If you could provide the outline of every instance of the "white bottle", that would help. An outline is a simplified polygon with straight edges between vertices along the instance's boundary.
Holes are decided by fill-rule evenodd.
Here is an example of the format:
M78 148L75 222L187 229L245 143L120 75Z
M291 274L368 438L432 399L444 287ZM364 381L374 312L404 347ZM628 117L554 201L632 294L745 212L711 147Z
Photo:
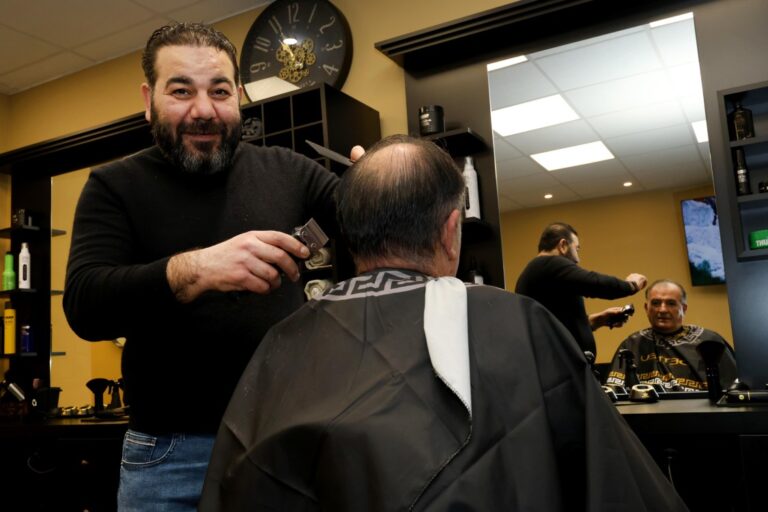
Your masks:
M30 274L31 270L31 258L27 243L25 241L22 245L19 255L18 270L18 278L19 282L18 285L19 289L31 289L31 278Z
M478 183L477 173L473 164L473 158L470 156L466 156L463 173L466 187L465 200L465 218L469 219L470 218L481 219L480 209Z

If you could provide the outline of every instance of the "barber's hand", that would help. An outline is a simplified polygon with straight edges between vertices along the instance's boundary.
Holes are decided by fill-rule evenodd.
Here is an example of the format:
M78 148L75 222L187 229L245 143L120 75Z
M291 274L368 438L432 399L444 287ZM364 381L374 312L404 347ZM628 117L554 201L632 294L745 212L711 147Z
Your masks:
M601 327L609 326L611 328L623 326L628 319L626 316L620 316L623 307L617 306L608 308L600 312L589 315L589 320L591 328L593 331Z
M644 275L635 273L631 273L626 277L625 281L632 283L636 292L641 290L645 287L647 283L647 279Z
M350 157L348 158L354 162L355 162L361 158L365 153L365 149L361 146L360 145L356 145L351 149L350 153Z
M239 235L211 247L179 254L174 256L169 260L166 271L169 284L179 301L183 303L190 302L206 291L213 290L226 292L243 290L266 295L281 285L281 271L293 281L299 280L299 269L291 255L306 259L310 254L308 248L288 234L275 231L251 231Z

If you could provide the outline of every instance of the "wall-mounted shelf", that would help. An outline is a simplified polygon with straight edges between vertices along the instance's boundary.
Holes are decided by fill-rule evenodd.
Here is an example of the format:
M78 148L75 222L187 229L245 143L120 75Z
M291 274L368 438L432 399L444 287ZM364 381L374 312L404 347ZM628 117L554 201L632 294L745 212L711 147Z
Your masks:
M454 157L460 157L475 154L487 150L488 146L484 140L470 128L460 128L422 137L423 139L432 141L444 149Z
M730 151L727 167L732 176L727 192L728 196L734 199L733 226L736 249L735 254L739 261L768 259L768 249L749 249L749 234L754 231L768 228L768 193L757 193L759 182L768 182L768 82L764 82L718 92L718 98L725 125L723 132L727 138L726 145ZM754 137L736 139L730 114L735 110L737 102L753 113ZM751 194L737 195L735 156L737 150L743 150L744 156L749 173Z

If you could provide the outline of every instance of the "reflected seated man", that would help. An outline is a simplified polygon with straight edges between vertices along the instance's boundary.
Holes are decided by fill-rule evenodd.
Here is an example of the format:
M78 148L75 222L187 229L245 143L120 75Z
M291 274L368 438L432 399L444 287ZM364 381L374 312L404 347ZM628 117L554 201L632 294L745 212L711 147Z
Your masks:
M355 260L358 276L340 283L273 327L256 350L231 400L217 436L199 510L310 511L475 511L686 510L685 505L602 391L574 337L537 301L490 286L466 284L455 278L459 257L465 182L452 158L432 142L394 135L378 143L346 171L337 190L339 224Z
M666 279L654 281L646 290L645 310L651 327L633 333L620 344L614 356L606 384L611 385L629 386L635 383L661 385L667 391L707 391L706 365L699 348L705 343L722 345L719 367L720 386L726 390L738 376L732 348L718 333L699 326L683 323L688 306L686 291L679 283ZM631 382L635 379L629 372L636 372L637 382ZM631 357L627 357L626 351L631 352ZM626 367L634 364L634 368Z

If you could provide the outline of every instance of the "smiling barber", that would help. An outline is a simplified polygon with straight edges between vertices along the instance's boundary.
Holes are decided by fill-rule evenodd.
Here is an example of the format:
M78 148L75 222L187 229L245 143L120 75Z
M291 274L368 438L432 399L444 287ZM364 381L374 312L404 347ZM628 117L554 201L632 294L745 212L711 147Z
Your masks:
M160 28L149 38L141 60L147 82L140 86L156 146L92 171L77 206L63 302L68 321L78 335L90 341L127 337L122 359L126 402L131 406L130 428L125 436L118 502L120 510L195 510L216 431L229 398L250 356L268 329L303 304L298 268L292 257L306 258L309 250L287 234L313 216L324 229L334 231L336 176L311 160L281 147L258 147L241 142L240 87L235 47L224 35L205 25L181 23Z

